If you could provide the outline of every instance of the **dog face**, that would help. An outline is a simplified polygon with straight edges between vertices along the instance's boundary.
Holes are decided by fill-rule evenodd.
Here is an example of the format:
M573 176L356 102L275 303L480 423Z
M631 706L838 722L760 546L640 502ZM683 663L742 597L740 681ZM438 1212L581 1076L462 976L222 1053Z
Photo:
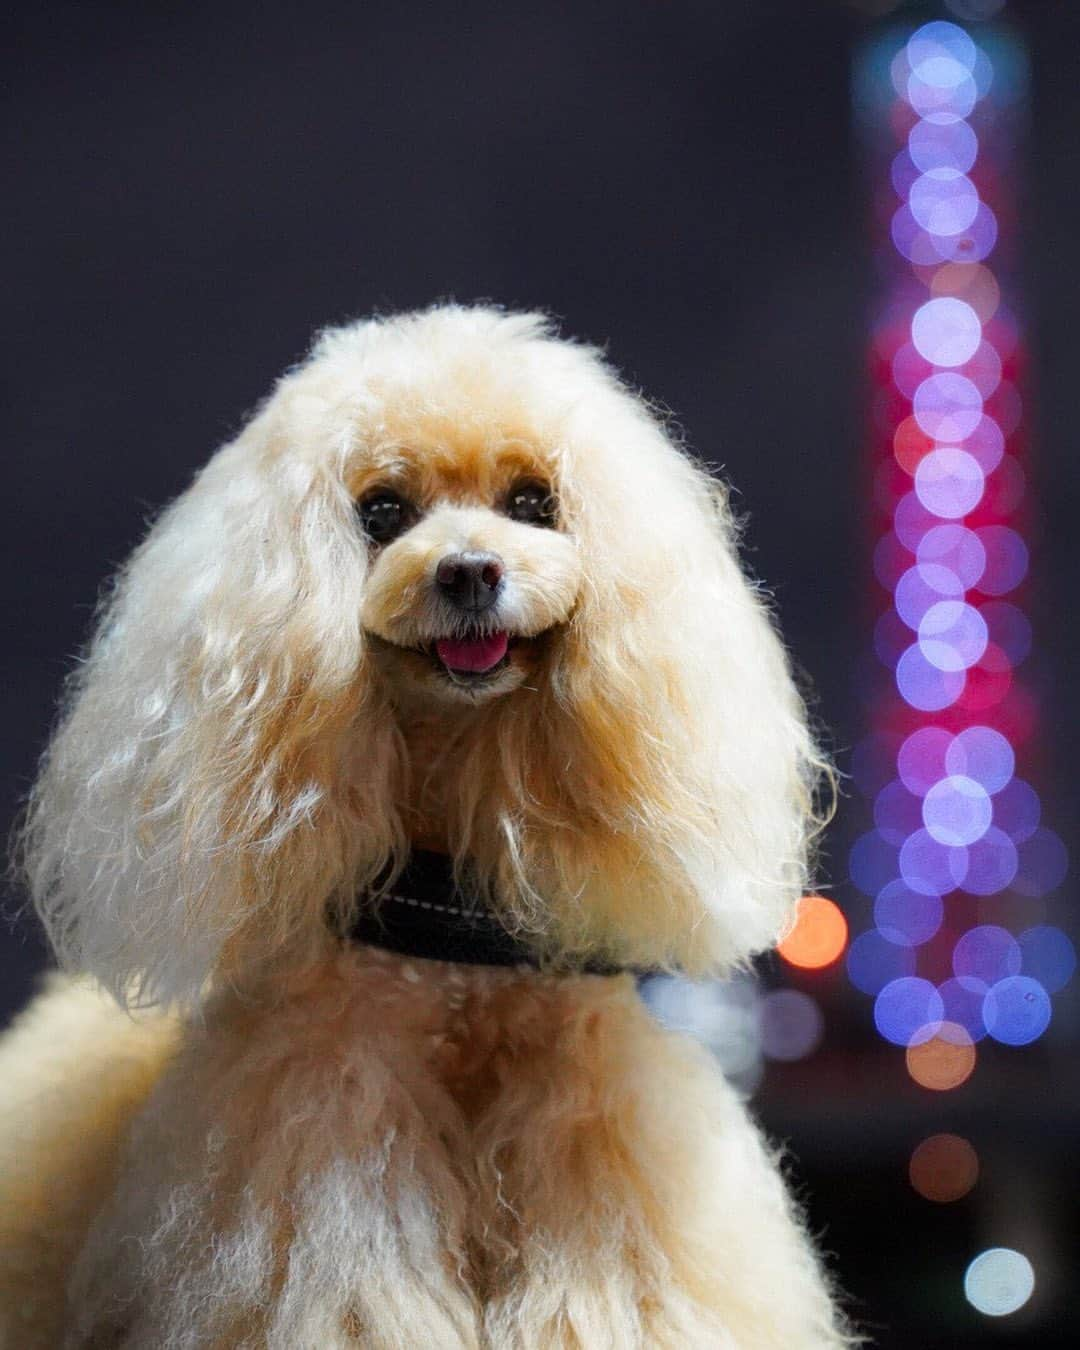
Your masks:
M580 556L560 517L554 457L528 445L447 444L444 439L419 436L378 463L360 466L349 485L372 560L360 618L374 659L389 686L438 702L474 705L507 694L537 676L571 615L582 583Z
M30 885L58 952L70 966L92 970L121 996L193 998L208 978L269 959L299 962L325 947L328 909L346 922L356 897L407 854L408 719L434 707L452 715L456 782L446 804L445 837L456 858L488 885L507 922L557 960L598 959L703 972L725 968L773 942L804 882L817 758L781 645L757 589L742 576L724 495L593 350L556 338L542 317L449 306L331 331L160 519L122 572L75 678L30 806L24 846Z

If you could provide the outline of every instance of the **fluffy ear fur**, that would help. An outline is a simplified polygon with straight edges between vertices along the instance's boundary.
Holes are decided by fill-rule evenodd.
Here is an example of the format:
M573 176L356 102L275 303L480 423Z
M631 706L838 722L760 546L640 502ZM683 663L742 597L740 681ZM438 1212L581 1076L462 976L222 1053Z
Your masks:
M376 874L402 842L393 809L397 738L366 677L357 613L367 563L343 481L344 446L334 445L325 408L291 375L235 443L220 452L156 525L115 582L91 647L71 680L64 712L31 799L22 843L32 892L62 962L94 973L122 999L167 1000L193 997L209 974L322 929L326 902Z
M764 600L739 569L734 528L723 491L673 443L647 407L619 384L594 351L550 341L536 365L562 408L560 495L564 516L582 551L586 586L550 678L532 697L497 709L462 775L462 851L487 860L514 921L547 937L555 954L600 952L616 960L705 972L723 970L776 942L807 879L807 846L820 823L814 816L815 785L825 766L815 749L783 649Z

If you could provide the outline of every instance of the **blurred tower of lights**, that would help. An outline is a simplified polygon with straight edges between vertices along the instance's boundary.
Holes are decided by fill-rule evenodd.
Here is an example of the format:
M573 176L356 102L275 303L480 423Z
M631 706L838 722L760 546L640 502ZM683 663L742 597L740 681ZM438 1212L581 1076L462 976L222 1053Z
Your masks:
M1023 367L1023 336L1010 304L1010 251L1015 209L1010 162L1025 88L1023 53L1002 28L971 34L952 22L930 22L912 32L894 30L865 49L857 74L857 98L873 161L880 172L881 290L870 355L874 389L872 436L873 566L878 587L873 640L879 671L871 683L871 733L855 752L855 783L871 802L874 825L851 850L850 872L874 919L850 945L846 962L852 983L874 999L874 1021L882 1037L909 1050L933 1039L974 1046L986 1036L1015 1047L1038 1039L1052 1020L1051 996L1072 976L1076 957L1066 933L1045 921L1067 871L1064 845L1041 821L1041 799L1023 774L1033 759L1038 709L1023 676L1032 636L1023 601L1028 566L1024 420L1017 383Z
M907 1072L920 1087L940 1092L958 1089L977 1071L980 1041L1021 1048L1038 1040L1052 1023L1053 997L1073 976L1076 954L1056 912L1068 864L1063 843L1042 820L1041 798L1029 779L1037 773L1038 709L1024 668L1032 643L1026 604L1031 499L1024 472L1028 439L1019 390L1026 354L1014 283L1017 200L1015 157L1026 97L1025 54L1007 27L938 22L892 26L864 45L855 69L855 101L874 185L878 276L869 360L873 391L869 452L874 591L872 674L867 682L869 734L856 749L852 773L874 821L850 851L849 875L863 899L845 961L851 982L871 999L878 1034L904 1050ZM978 1163L966 1140L937 1134L915 1149L910 1177L919 1193L938 1201L960 1198L973 1186ZM1013 1311L1030 1295L1026 1257L998 1248L971 1263L968 1300L988 1316ZM1007 1265L1019 1294L1010 1308L982 1293L986 1280ZM988 14L1002 7L979 0Z

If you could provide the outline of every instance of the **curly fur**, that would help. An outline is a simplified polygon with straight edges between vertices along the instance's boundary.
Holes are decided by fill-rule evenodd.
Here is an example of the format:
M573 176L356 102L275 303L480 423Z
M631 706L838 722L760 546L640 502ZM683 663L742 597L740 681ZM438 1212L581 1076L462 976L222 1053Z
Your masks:
M101 1079L132 1119L113 1188L78 1233L65 1342L71 1346L602 1346L837 1347L844 1337L776 1170L741 1107L701 1051L650 1024L627 981L560 973L585 957L718 974L774 942L804 884L819 760L766 604L740 570L726 497L592 349L557 339L543 317L447 306L330 331L158 522L117 579L89 652L75 673L28 812L23 845L32 892L62 963L95 976L122 1003L177 1005L136 1025L182 1048L152 1089L119 1060ZM535 942L549 973L498 972L340 949L329 931L416 841L433 839L489 885L506 924ZM500 621L522 640L484 691L454 689L417 649L444 621L431 594L432 567L449 549L495 548L507 565ZM373 484L397 485L422 507L415 526L375 551L357 526L356 499ZM560 507L555 531L511 520L492 506L522 473L551 483ZM52 1107L77 1132L81 1108L77 1091ZM12 1151L0 1137L0 1188L9 1193Z

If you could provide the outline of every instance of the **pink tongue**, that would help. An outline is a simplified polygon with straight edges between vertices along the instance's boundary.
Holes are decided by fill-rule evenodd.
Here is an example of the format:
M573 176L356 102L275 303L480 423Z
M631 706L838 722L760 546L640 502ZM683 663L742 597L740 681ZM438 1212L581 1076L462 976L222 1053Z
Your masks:
M459 671L484 672L495 666L505 655L508 644L508 634L501 632L474 639L460 640L446 638L436 641L436 650L439 658L448 669Z

